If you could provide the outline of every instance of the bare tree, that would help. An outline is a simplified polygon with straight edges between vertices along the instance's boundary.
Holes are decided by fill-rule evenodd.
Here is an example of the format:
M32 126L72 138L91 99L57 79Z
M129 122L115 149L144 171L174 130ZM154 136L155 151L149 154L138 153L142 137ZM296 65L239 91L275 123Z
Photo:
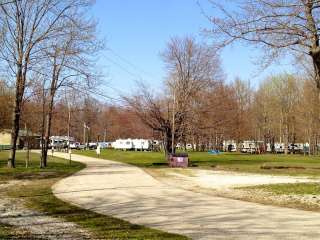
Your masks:
M172 134L172 125L170 119L169 111L168 102L165 98L163 99L154 96L144 84L140 84L138 92L135 96L129 97L124 98L128 104L133 110L138 117L149 127L154 131L158 131L161 135L163 139L163 144L166 157L172 152L172 146L171 142Z
M15 94L11 145L12 147L8 163L8 167L15 167L15 163L16 143L20 126L21 105L24 94L29 72L33 66L39 63L39 54L46 45L44 43L58 36L61 30L62 22L69 19L68 17L73 13L76 8L86 5L91 1L77 0L68 0L64 1L58 0L15 0L5 4L0 5L0 29L2 29L2 46L0 49L0 60L7 66L10 71L10 75L13 76L15 83Z
M232 7L229 3L221 4L215 0L209 0L213 7L220 11L215 13L215 16L207 16L212 24L212 29L207 29L206 32L219 47L227 45L236 41L242 41L246 43L261 47L265 52L265 56L261 58L264 63L270 63L274 60L288 53L308 56L313 65L315 82L318 89L320 90L320 59L319 30L320 2L317 0L294 0L290 1L274 0L270 1L258 0L250 0L242 1L238 0L232 1Z
M249 81L244 81L239 78L236 78L232 85L235 95L236 102L237 104L237 113L235 117L236 122L235 120L236 136L237 144L239 145L241 141L245 140L246 137L252 137L252 136L251 132L252 128L250 121L253 118L250 118L252 103L251 105L252 97L252 90Z
M199 97L202 91L206 91L214 86L215 83L221 80L222 74L218 55L211 49L207 46L203 44L197 43L195 39L191 37L177 38L172 38L168 43L166 49L162 54L168 73L166 84L173 100L172 109L172 122L173 126L172 137L172 149L173 151L178 140L185 142L186 130L188 120L190 120L194 114L193 110L197 108ZM177 139L178 135L180 139Z
M69 16L69 21L63 22L61 28L62 29L60 36L53 41L49 42L49 46L45 51L45 56L48 61L48 68L44 69L51 73L50 80L51 78L50 84L48 87L48 100L45 123L44 141L42 155L41 167L47 167L47 155L51 130L51 126L54 102L58 90L63 87L68 87L72 88L76 85L78 89L82 88L83 90L94 85L95 72L91 66L93 66L92 57L104 46L96 38L96 23L88 19L81 13L74 13Z

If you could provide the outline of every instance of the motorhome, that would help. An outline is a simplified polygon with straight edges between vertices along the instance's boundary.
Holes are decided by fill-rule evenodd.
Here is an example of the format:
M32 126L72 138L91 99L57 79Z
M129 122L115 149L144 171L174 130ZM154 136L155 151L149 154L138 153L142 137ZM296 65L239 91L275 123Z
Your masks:
M75 141L73 137L63 136L52 136L48 139L50 139L49 147L52 148L59 149L68 147L68 145L74 143Z

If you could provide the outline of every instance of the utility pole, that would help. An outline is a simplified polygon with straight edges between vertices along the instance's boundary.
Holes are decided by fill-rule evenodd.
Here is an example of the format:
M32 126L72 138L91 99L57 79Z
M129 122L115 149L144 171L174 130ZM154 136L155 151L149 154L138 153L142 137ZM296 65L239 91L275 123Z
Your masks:
M84 121L83 126L83 144L86 144L86 125ZM86 149L86 146L85 147Z
M103 137L105 143L106 141L106 137L107 129L105 127L104 132L104 139Z
M27 150L26 163L25 167L28 168L30 159L30 144L29 133L26 122L25 125L26 138L25 140L27 144Z
M71 126L70 128L71 120L71 113L70 104L68 100L67 99L68 109L68 145L69 161L70 166L71 164L71 155L70 140L70 136Z
M173 94L173 104L172 119L172 141L171 145L172 149L171 148L171 153L174 154L174 148L175 132L175 104L176 100L175 91L175 87L174 85Z
M70 102L67 96L67 90L66 88L65 95L66 99L68 108L68 131L67 129L68 133L68 146L67 150L68 149L69 159L69 163L71 166L71 154L70 141L70 137L71 133L70 135L71 129L70 125L71 123L71 111Z

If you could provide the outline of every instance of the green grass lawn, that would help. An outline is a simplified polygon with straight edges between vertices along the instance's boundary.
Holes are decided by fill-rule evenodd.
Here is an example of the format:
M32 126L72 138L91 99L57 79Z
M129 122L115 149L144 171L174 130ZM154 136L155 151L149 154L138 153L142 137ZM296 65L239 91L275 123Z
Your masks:
M320 176L320 156L287 155L283 155L264 154L260 155L237 153L222 153L218 155L211 155L206 152L190 152L189 156L192 166L200 168L220 170L225 170L265 174L294 175ZM101 151L101 158L118 161L134 165L140 167L166 167L166 161L163 153L159 152L145 152L123 151L111 150L110 149ZM76 151L75 153L96 157L95 150L89 151Z
M16 168L12 169L7 169L7 165L8 151L0 151L0 181L13 180L25 180L29 179L33 180L53 178L66 176L71 174L85 167L83 164L74 162L70 165L68 161L63 159L48 157L48 167L43 169L39 169L40 161L40 156L34 153L30 153L30 160L28 169L25 167L25 163L26 153L24 152L17 152L16 160Z
M30 168L25 169L25 153L17 153L17 168L9 170L6 166L8 152L0 152L0 184L12 180L24 180L24 185L18 184L12 188L0 193L3 196L7 195L10 197L19 198L24 200L27 207L40 211L55 217L62 218L68 221L75 222L89 231L98 239L187 239L186 237L157 230L138 225L132 224L123 220L99 214L86 210L77 207L66 203L58 199L52 194L51 187L57 181L85 167L82 163L74 162L70 165L68 160L50 157L48 161L48 168L44 169L39 169L39 154L31 154ZM0 223L0 239L35 239L29 233L21 234L16 232L14 228Z

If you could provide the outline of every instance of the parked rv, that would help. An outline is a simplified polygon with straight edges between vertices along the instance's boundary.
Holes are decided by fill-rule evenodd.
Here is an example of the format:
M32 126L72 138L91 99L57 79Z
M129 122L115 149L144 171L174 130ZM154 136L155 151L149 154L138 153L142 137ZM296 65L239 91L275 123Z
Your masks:
M133 147L135 150L139 150L143 151L150 150L152 146L152 142L150 140L144 139L136 139L132 140L133 142Z
M186 149L188 150L192 150L193 148L193 144L189 143L187 144L186 145Z
M80 143L78 142L72 142L74 143L70 143L70 149L79 149Z
M246 153L260 153L264 151L264 142L262 141L243 141L243 143L241 145L241 152Z
M226 140L228 141L223 141L223 151L228 152L236 152L237 150L237 145L235 140Z
M48 139L50 139L49 146L50 148L59 149L63 149L68 147L69 142L71 143L75 140L71 137L63 136L52 136Z
M237 142L234 140L225 140L227 141L223 141L222 147L223 145L223 151L226 152L236 152L237 150Z
M118 139L114 142L113 147L114 149L125 150L132 150L133 148L133 143L131 139Z
M275 152L278 153L284 153L285 151L285 144L283 143L275 143Z
M93 149L97 149L97 143L95 142L89 142L88 144L88 148L92 150Z
M117 139L112 145L114 149L127 150L134 150L138 151L138 150L142 151L151 150L152 148L152 141L151 141L147 139Z

